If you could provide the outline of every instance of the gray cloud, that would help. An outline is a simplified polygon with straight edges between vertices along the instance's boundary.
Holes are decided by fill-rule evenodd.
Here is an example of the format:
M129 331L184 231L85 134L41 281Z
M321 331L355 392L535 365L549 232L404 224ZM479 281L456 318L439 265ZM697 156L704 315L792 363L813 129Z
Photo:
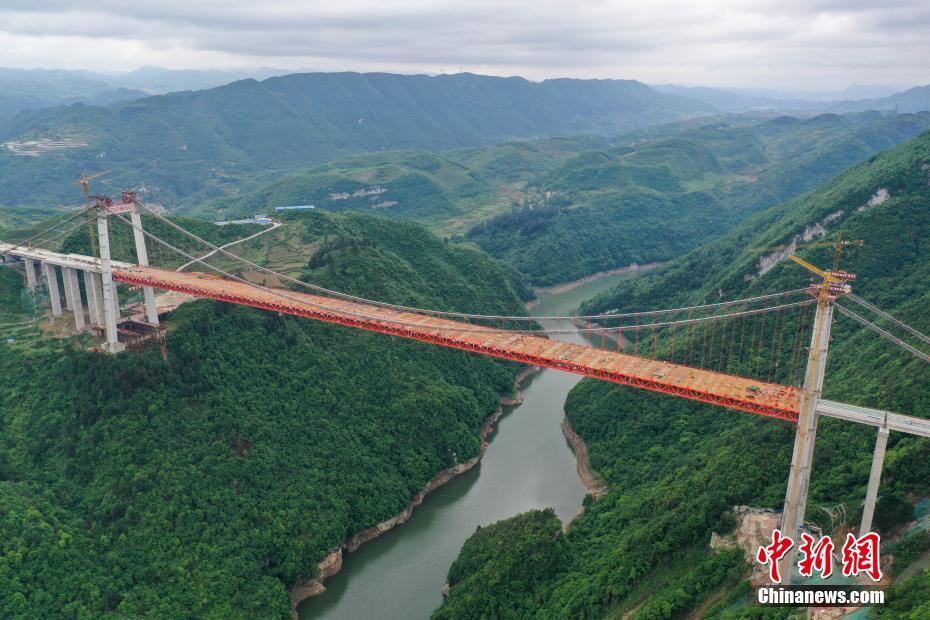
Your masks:
M4 0L0 10L0 66L41 66L121 70L149 63L178 68L217 68L268 65L286 68L309 67L322 70L450 71L459 69L504 75L519 74L535 79L558 76L637 78L644 81L792 88L839 88L851 83L930 83L930 42L925 34L930 21L930 5L924 0L672 0L497 0L454 1L450 0L344 0L329 3L285 0L258 2L203 0L197 2L174 0L88 0L78 3L62 0Z

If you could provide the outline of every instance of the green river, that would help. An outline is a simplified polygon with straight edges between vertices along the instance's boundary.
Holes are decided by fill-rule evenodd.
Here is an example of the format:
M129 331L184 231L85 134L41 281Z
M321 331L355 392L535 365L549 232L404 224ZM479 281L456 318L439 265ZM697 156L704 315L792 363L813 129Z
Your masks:
M564 522L578 514L585 491L577 476L575 458L561 430L564 402L570 389L580 380L579 376L547 369L530 376L523 384L523 404L508 408L489 438L490 445L480 464L432 493L407 522L345 556L341 572L325 582L326 592L303 602L299 609L299 619L426 619L442 600L441 591L447 572L464 542L479 527L530 509L552 507ZM529 312L534 315L565 315L575 312L580 303L631 274L616 274L560 293L540 295L540 303ZM576 342L583 342L581 335L562 336Z

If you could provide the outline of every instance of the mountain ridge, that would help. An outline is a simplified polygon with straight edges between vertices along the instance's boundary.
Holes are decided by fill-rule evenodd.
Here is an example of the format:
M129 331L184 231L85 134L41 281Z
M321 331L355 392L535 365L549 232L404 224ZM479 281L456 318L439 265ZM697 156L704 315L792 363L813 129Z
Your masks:
M0 154L0 203L15 204L24 194L63 200L71 189L52 185L75 178L80 171L111 167L128 184L144 182L159 187L166 198L180 198L199 192L210 197L229 193L247 180L328 161L342 155L386 149L424 148L438 150L485 145L510 139L582 134L614 134L651 124L709 113L714 109L703 103L657 92L636 81L558 79L536 83L523 79L462 74L434 76L375 73L306 73L256 80L250 78L207 90L170 93L102 107L76 105L21 113L0 128L0 142L72 137L83 145L24 159L4 149Z

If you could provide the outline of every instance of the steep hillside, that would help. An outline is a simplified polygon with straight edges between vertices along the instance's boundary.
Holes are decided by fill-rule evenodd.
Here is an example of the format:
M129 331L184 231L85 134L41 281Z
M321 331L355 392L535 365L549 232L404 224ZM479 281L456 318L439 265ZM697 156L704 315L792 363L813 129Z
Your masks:
M923 200L928 190L930 168L925 168L930 141L930 132L925 132L918 137L872 157L827 182L821 189L770 209L751 218L720 239L710 243L642 277L611 290L585 305L585 311L610 308L642 306L647 300L660 306L687 300L711 300L720 295L731 296L752 287L763 254L752 249L788 243L797 236L816 236L821 229L828 232L844 229L874 242L848 256L851 269L867 256L872 258L874 270L885 255L893 256L904 250L899 243L888 243L888 225L862 230L876 213L883 213L885 218L903 217L909 212L916 230L923 223L919 206L912 205L913 200ZM867 282L870 270L858 269ZM848 227L857 223L855 233Z
M566 404L568 420L588 445L591 463L611 489L606 496L588 503L585 514L573 523L562 545L558 565L516 583L506 600L533 601L529 611L543 617L614 617L628 613L635 618L685 617L713 595L701 615L716 618L761 618L744 581L749 569L739 554L712 552L707 548L711 532L726 532L734 526L733 505L779 508L782 502L792 442L792 428L768 420L585 379L572 391ZM817 191L764 212L717 241L643 277L625 283L586 306L582 310L661 308L687 301L712 301L803 286L809 279L806 273L788 260L759 275L760 253L752 250L824 229L829 233L840 230L867 243L844 257L843 267L859 274L854 287L857 293L927 333L930 324L930 132L873 157L833 179ZM825 389L825 397L930 417L930 366L841 317L835 323ZM819 427L807 519L829 530L859 520L875 432L834 420L822 420ZM914 515L914 502L930 495L930 441L895 434L890 443L875 521L889 552L891 540ZM919 572L895 588L881 617L920 617L930 588L930 572ZM452 587L447 606L462 618L489 612L480 593L494 586L480 579L468 580L450 572ZM897 543L895 573L927 549L926 541L919 536ZM526 545L500 538L495 565L519 564ZM462 561L475 557L487 537L475 536L463 551ZM807 251L804 258L823 264L830 259L825 251ZM546 532L539 527L520 538L539 536ZM449 617L442 607L436 616Z
M0 156L0 204L25 203L24 196L40 195L49 200L71 196L63 180L76 178L78 170L111 166L121 177L119 183L157 186L164 200L196 194L219 195L239 186L245 179L270 178L271 171L292 170L323 162L345 154L386 149L449 149L482 145L510 138L580 134L614 134L644 125L705 113L712 108L696 101L657 92L638 82L610 80L548 80L537 84L520 78L500 78L468 74L445 76L339 73L313 73L275 77L260 82L249 79L207 90L172 93L109 107L71 106L21 115L0 131L0 142L69 138L72 146L32 157L18 156L5 149Z
M733 184L725 194L725 201L737 208L743 207L747 215L756 213L818 187L850 166L874 154L912 138L930 127L930 113L925 113L878 116L868 113L840 117L825 115L800 122L791 130L775 132L773 140L767 141L767 150L779 154L769 156L780 162L746 181Z
M746 127L718 124L683 131L676 136L619 145L607 150L582 154L532 182L541 199L474 227L468 236L489 253L514 265L536 284L548 285L631 264L670 260L723 233L753 214L814 188L852 164L930 128L930 113L911 115L841 117L827 114L807 120L782 117Z
M516 366L468 354L244 308L203 301L182 306L168 317L168 362L155 351L110 357L84 353L65 342L47 351L27 351L0 343L0 614L5 618L72 617L157 617L290 618L287 587L316 573L316 564L343 538L397 514L436 472L479 454L478 430L512 384ZM448 245L415 225L388 222L371 217L314 214L290 219L288 226L320 249L304 267L305 277L321 284L397 302L507 314L522 311L509 279L488 257L472 249ZM2 270L0 304L22 284Z

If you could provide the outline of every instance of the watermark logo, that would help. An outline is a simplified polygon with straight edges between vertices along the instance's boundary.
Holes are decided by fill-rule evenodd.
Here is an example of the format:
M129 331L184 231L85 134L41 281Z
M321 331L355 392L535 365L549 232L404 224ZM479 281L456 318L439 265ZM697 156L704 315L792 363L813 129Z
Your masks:
M794 541L777 529L772 532L771 543L758 548L756 559L760 564L768 565L771 585L758 589L759 603L769 605L808 605L826 607L853 605L858 606L884 603L884 593L876 586L833 585L777 586L783 582L779 564L795 547ZM876 533L869 533L859 537L849 532L838 555L842 575L846 577L866 576L874 582L879 582L882 578L880 563L880 536ZM836 546L829 535L817 539L806 533L801 533L801 542L798 546L798 573L804 577L820 576L824 580L833 574Z
M757 561L763 564L769 564L770 580L774 583L781 583L782 578L780 574L779 563L782 558L785 557L794 545L793 540L789 537L784 536L779 529L774 529L772 537L772 543L766 546L760 546L756 556Z
M843 575L849 577L864 573L876 582L882 580L882 572L880 566L880 536L876 533L869 533L857 538L850 532L842 549Z
M875 582L879 582L883 577L880 565L880 537L877 533L871 532L860 537L848 533L842 548L842 575L852 577L864 574ZM835 545L829 535L816 540L806 532L801 535L802 542L798 548L801 557L798 563L800 576L812 577L816 571L824 579L833 574L833 554ZM772 583L781 583L782 579L778 563L795 547L794 541L775 528L772 535L772 542L768 545L760 546L756 555L757 562L769 565L770 579Z
M835 546L830 537L826 536L815 542L813 537L804 532L801 536L803 542L799 548L802 558L799 562L799 572L801 576L811 577L816 569L824 579L833 574L833 551Z

